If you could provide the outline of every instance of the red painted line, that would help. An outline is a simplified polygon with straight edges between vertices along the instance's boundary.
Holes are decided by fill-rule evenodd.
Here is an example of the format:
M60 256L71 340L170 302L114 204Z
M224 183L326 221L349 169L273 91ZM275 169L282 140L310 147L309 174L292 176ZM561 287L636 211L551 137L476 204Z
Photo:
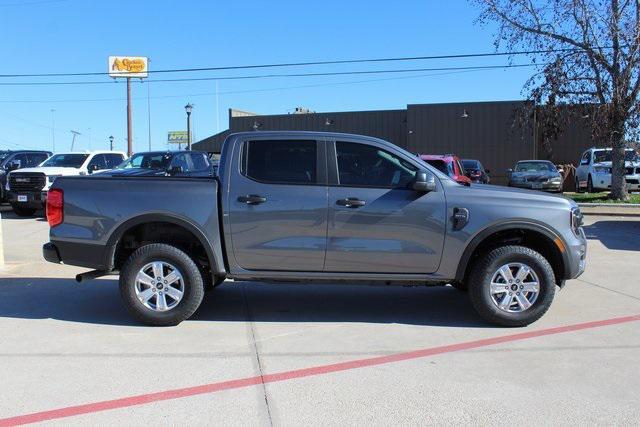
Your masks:
M0 419L0 427L20 425L57 419L98 412L199 395L214 393L226 390L244 388L264 383L270 383L326 374L420 358L453 352L466 350L533 338L632 322L640 320L640 315L629 316L525 332L490 338L417 350L413 351L350 361L264 375L214 383L185 388L164 391L56 409Z

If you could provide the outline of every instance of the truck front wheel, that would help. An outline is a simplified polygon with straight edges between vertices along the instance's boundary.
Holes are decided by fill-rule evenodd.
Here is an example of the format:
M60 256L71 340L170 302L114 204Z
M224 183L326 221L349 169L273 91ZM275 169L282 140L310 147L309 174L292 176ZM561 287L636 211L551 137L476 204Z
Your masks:
M201 274L197 266L187 254L172 246L165 244L151 244L140 247L132 254L121 269L119 286L121 295L127 309L134 317L143 323L154 326L173 326L189 318L195 312L202 302L204 293L204 286Z
M476 263L470 276L468 285L470 298L473 306L480 316L489 322L497 325L513 327L525 326L539 319L549 308L553 300L555 292L555 276L552 268L548 261L539 253L529 248L520 246L504 246L495 249L480 258Z

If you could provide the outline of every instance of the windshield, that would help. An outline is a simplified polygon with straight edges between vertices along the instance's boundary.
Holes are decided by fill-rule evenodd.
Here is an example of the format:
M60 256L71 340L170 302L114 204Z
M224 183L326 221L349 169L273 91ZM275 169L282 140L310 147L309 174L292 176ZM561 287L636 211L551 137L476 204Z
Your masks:
M434 167L446 175L451 176L453 175L453 171L450 164L449 164L442 160L431 159L429 160L424 160L425 162Z
M119 165L115 169L125 169L138 168L160 170L167 170L171 162L172 154L165 152L157 152L155 153L141 153L133 155L132 157Z
M67 167L80 168L87 158L88 158L89 154L56 154L51 157L47 160L40 166L45 167Z
M515 168L515 172L556 172L556 169L554 165L548 162L518 162Z
M608 162L612 162L612 150L599 150L594 152L594 163ZM638 155L632 150L625 150L625 161L637 161Z
M463 160L462 163L465 170L470 169L480 169L480 165L478 161L476 160Z

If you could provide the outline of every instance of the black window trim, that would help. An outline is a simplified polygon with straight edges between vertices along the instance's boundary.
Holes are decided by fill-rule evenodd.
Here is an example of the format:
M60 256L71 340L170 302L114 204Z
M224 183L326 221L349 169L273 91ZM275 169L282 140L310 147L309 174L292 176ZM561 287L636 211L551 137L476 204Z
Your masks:
M283 137L274 135L274 136L244 139L241 143L238 165L238 173L245 178L261 184L285 186L327 186L326 141L318 138ZM257 141L307 141L316 143L316 182L312 183L276 182L259 180L249 176L245 173L246 169L246 162L248 161L246 153L246 148L249 143Z
M425 169L419 164L408 158L397 153L391 152L385 147L374 144L368 141L363 141L353 140L346 138L334 139L328 143L327 156L329 175L329 186L332 187L353 188L372 189L395 190L405 190L414 191L408 187L377 186L373 185L359 185L341 184L339 181L339 173L338 169L336 143L339 142L360 144L376 148L394 156L398 157L414 166L418 172Z

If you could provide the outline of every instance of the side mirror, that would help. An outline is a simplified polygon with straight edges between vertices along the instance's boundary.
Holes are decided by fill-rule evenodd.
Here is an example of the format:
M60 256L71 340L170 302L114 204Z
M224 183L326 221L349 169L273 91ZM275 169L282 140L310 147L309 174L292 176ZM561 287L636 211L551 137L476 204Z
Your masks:
M169 175L175 175L183 173L183 171L182 166L173 166L167 171Z
M91 174L96 171L100 170L99 166L96 164L92 164L94 165L89 166L88 171L89 174Z
M511 174L513 171L514 170L510 168L506 170L507 175L508 174Z
M12 160L7 166L7 170L10 171L11 171L22 168L21 167L21 161L19 160Z
M418 171L412 185L412 189L419 192L430 192L436 190L435 176L429 172L425 171Z

